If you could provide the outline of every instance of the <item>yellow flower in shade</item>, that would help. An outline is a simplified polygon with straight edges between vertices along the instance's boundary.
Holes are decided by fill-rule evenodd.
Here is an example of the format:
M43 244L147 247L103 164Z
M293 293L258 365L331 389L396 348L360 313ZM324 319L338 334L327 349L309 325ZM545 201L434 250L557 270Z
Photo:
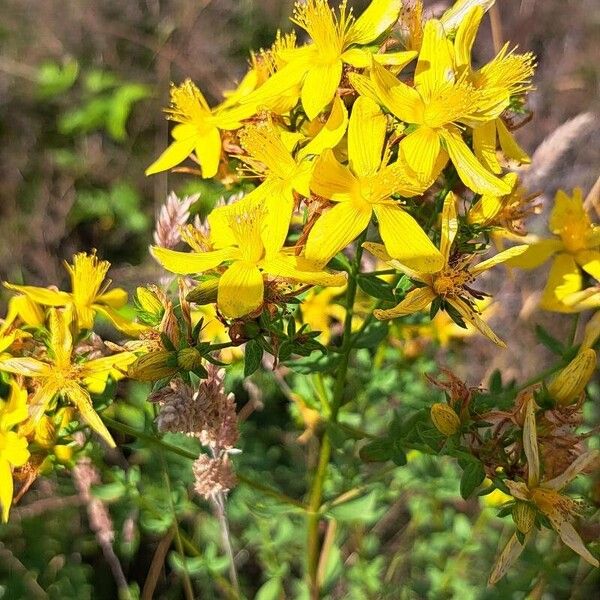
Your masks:
M158 159L146 169L146 176L170 169L182 162L194 152L201 169L203 178L211 178L216 175L221 157L222 145L220 130L234 130L241 127L241 122L254 114L254 108L248 104L242 107L233 107L226 103L211 109L203 95L194 83L188 79L182 85L171 87L171 107L165 110L169 119L178 123L172 130L171 134L174 140Z
M532 53L518 54L509 49L509 43L505 44L496 57L478 70L474 70L471 65L471 54L474 41L485 10L480 6L476 6L467 13L457 29L454 44L456 68L459 75L465 77L474 88L489 96L504 99L504 104L508 106L510 99L524 94L532 89L531 82L535 68L534 57ZM495 173L500 173L502 169L496 155L497 141L507 157L522 163L529 163L530 159L526 152L522 150L501 118L495 118L475 126L473 130L473 147L476 156L485 167Z
M113 355L95 359L78 361L74 355L73 340L70 330L70 321L68 312L51 308L49 319L48 355L46 361L42 361L32 357L17 357L0 360L0 371L21 375L32 379L40 385L29 402L31 426L35 427L56 396L62 396L76 406L81 416L90 427L106 440L109 445L115 446L111 436L93 407L88 388L101 393L108 379L115 371L123 370L137 358L132 352L121 352Z
M512 496L518 503L525 503L530 508L544 515L561 539L563 543L592 565L598 568L599 562L587 549L571 522L578 511L578 505L576 501L562 494L561 490L567 486L577 475L597 463L600 456L599 451L589 451L582 454L561 474L550 480L540 482L540 464L535 415L535 403L532 397L525 406L525 416L523 428L523 445L528 467L527 483L508 480L504 481ZM489 583L494 584L502 578L509 568L518 558L524 547L520 542L516 534L514 534L500 555L490 576ZM525 536L525 545L534 533L531 527Z
M318 339L322 344L327 345L331 338L331 324L334 319L342 323L345 317L346 311L344 307L334 302L336 298L342 294L345 288L343 287L338 288L332 287L319 290L314 289L308 292L300 305L300 309L301 323L309 325L311 331L321 331Z
M231 244L214 250L187 253L156 247L151 248L152 255L166 270L179 274L196 274L214 270L227 263L219 279L217 297L217 307L227 318L238 318L253 312L261 307L264 299L265 277L296 283L330 286L339 286L346 282L346 273L335 274L311 270L312 266L305 259L280 248L275 252L268 252L263 242L264 223L266 216L264 207L246 204L243 200L229 207L225 218L211 223L211 235L221 243L227 239Z
M13 483L12 472L13 468L23 466L29 458L28 441L18 432L12 431L12 428L26 420L28 416L27 401L27 392L15 382L11 380L9 396L6 401L0 400L0 507L3 522L7 522L13 497Z
M305 252L306 258L318 264L325 264L339 251L345 247L367 228L373 215L378 219L380 233L388 253L395 258L402 258L407 264L427 272L435 271L441 264L438 251L414 218L407 213L390 195L397 193L407 196L416 195L428 186L411 178L401 163L387 164L388 154L384 149L387 120L377 105L368 97L359 97L353 107L348 129L348 166L341 165L330 150L326 150L316 162L310 189L315 193L334 202L335 206L318 219L308 235Z
M593 224L584 207L581 189L577 188L570 197L561 189L556 194L555 203L550 216L549 229L556 237L538 239L534 238L528 247L527 251L509 261L508 265L526 269L537 268L554 255L554 258L540 304L543 309L560 312L573 312L573 308L562 301L570 295L580 291L582 286L581 268L596 279L600 279L600 226Z
M359 68L368 67L372 55L375 60L402 68L416 56L416 52L406 51L375 55L361 47L372 43L396 22L401 8L401 0L373 0L359 18L355 19L347 7L347 1L343 0L337 15L329 6L327 0L308 0L296 3L292 21L311 36L312 44L291 50L283 55L289 62L254 93L244 100L257 106L268 105L275 98L292 90L299 89L303 108L309 119L314 119L333 99L341 82L344 64Z
M106 278L110 263L106 261L99 260L95 254L77 253L73 259L73 265L65 264L71 279L71 292L58 291L50 289L31 286L23 286L5 283L5 287L11 290L25 295L33 302L44 306L59 307L65 307L74 312L78 329L92 329L95 315L99 313L104 316L119 330L130 335L137 335L146 328L130 321L121 316L116 310L127 303L127 293L121 287L107 291L112 281Z
M463 139L457 122L494 118L506 107L504 100L482 95L462 79L456 79L450 44L439 21L429 19L424 28L422 46L416 68L413 88L399 80L383 67L373 61L371 71L373 91L384 106L396 117L409 125L408 133L400 142L400 151L408 166L423 180L432 180L439 174L449 157L464 184L477 193L503 195L508 194L510 190L506 183L495 176L478 161ZM359 92L366 91L360 86Z
M501 347L505 347L505 343L496 335L481 317L476 302L478 295L470 286L477 276L496 265L506 262L510 258L518 255L527 249L527 245L515 246L471 267L473 255L459 256L451 254L451 248L458 230L457 197L451 192L445 199L442 216L440 251L442 259L442 268L432 273L422 272L406 267L401 261L392 259L380 244L366 243L362 245L377 257L408 275L412 280L423 285L410 291L396 307L386 310L377 310L373 313L377 319L390 319L414 313L426 309L436 297L456 310L464 320L474 326L484 335Z

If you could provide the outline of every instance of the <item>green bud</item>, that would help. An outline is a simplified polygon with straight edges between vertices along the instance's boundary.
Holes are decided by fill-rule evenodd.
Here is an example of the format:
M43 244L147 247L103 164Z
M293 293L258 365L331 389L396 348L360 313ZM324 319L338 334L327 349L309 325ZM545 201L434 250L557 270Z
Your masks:
M219 279L210 279L199 284L187 294L186 299L190 302L200 305L204 305L216 302L217 300L218 285Z

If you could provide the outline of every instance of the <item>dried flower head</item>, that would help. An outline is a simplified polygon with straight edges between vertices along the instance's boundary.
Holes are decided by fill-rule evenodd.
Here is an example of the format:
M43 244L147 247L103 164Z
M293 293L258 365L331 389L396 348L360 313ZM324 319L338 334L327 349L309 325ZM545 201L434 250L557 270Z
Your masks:
M195 480L195 491L204 498L208 500L213 499L220 494L229 492L235 486L236 480L230 463L226 454L215 458L203 454L194 462L193 469Z

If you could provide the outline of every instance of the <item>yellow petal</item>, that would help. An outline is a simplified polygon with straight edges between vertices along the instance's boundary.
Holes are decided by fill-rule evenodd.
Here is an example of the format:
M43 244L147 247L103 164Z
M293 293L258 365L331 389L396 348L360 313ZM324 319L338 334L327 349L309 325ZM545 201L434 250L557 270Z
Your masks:
M374 174L380 168L387 124L387 120L377 104L368 98L361 96L354 103L348 129L348 153L350 166L355 174L359 177L365 177Z
M585 546L580 536L571 523L570 524L558 510L546 515L550 521L553 527L557 532L562 542L571 549L592 566L598 568L600 565L599 561L595 558Z
M555 197L555 201L550 215L549 224L549 229L554 233L559 234L565 226L573 224L576 228L580 224L584 225L589 223L589 218L583 205L583 197L581 188L575 188L571 197L562 190L558 190Z
M168 271L179 274L188 274L201 273L215 268L225 261L233 258L234 254L234 250L230 248L226 248L218 250L201 253L193 252L183 252L167 249L160 247L154 246L150 248L151 255Z
M377 216L379 224L379 230L386 249L391 257L420 273L433 273L439 271L444 265L443 257L415 219L399 206L379 204L374 206L374 210Z
M24 286L16 285L5 282L4 285L7 289L21 293L27 296L33 302L47 306L64 306L73 302L71 295L65 292L52 290L44 288L32 286Z
M440 252L444 260L444 264L448 264L451 248L458 231L458 226L457 205L458 199L453 192L449 192L444 201L441 220L441 231Z
M103 304L117 309L123 307L127 302L128 296L127 292L123 289L119 288L115 288L107 292L97 296L95 300L96 303Z
M347 167L343 166L339 163L330 149L326 149L317 161L314 169L310 187L315 194L334 201L349 201L351 198L351 193L352 189L355 184L355 178Z
M570 254L562 253L556 256L551 267L550 271L540 304L541 307L547 310L561 310L560 301L567 296L580 290L582 285L582 280L581 273L574 258Z
M489 121L477 126L473 130L473 149L475 155L485 168L494 173L501 173L502 169L498 161L496 153L496 128L495 121Z
M505 348L506 346L505 342L497 336L485 321L481 319L477 312L461 299L455 297L448 299L449 304L451 304L467 322L472 324L476 328L485 336L500 347Z
M145 172L147 176L161 172L172 168L184 161L192 152L196 146L198 138L194 135L185 139L173 141L167 148L159 157L159 158L148 167Z
M201 167L202 173L202 177L206 179L212 178L216 175L221 157L221 136L218 128L210 128L204 133L198 136L195 141L195 154Z
M266 193L264 204L266 211L263 220L261 235L266 254L268 255L279 252L283 245L287 236L293 212L294 204L294 197L292 189L288 183L277 181L272 184L264 188ZM268 182L264 182L263 186Z
M470 67L471 63L471 54L475 38L485 11L479 6L475 6L468 12L460 23L457 30L454 42L455 60L457 67Z
M89 393L84 389L75 383L70 383L63 391L68 398L77 408L80 415L90 428L103 438L111 448L117 447L114 440L98 414L94 409Z
M73 338L70 330L71 320L71 316L68 312L55 309L51 309L49 319L50 343L49 341L50 348L54 356L54 363L59 368L65 366L70 365L73 346Z
M526 251L506 262L507 266L528 269L537 268L549 259L552 255L561 250L563 246L561 241L557 239L543 239L529 245Z
M400 70L414 59L419 54L415 51L409 50L407 51L402 51L383 53L376 53L372 55L372 60L380 64L394 67L395 72Z
M112 355L90 360L82 364L82 380L84 385L90 392L99 394L104 391L108 378L111 377L116 380L122 379L127 371L127 367L135 362L137 358L133 352L121 352Z
M60 386L52 378L48 378L38 389L30 399L29 402L29 419L26 423L26 428L25 432L27 436L34 427L40 420L44 414L49 404L61 390Z
M516 561L522 553L524 546L519 541L516 534L513 534L504 548L497 560L489 577L488 582L489 585L494 585L501 579L502 579L509 569ZM530 539L531 533L526 535L525 544Z
M10 465L7 460L0 456L0 506L2 513L2 520L5 524L8 522L11 504L12 504L14 487L13 486L12 470Z
M19 357L17 358L8 358L0 361L0 371L12 373L34 378L42 377L42 378L50 376L52 373L52 367L48 364L30 357Z
M576 260L583 270L592 275L595 279L600 280L600 252L593 250L585 250L577 253Z
M454 81L454 67L451 52L451 45L447 38L443 27L439 21L430 18L425 24L423 32L423 39L414 77L415 86L423 98L427 100L435 95L449 82Z
M325 271L316 270L311 262L302 257L280 254L267 260L261 265L264 272L270 275L279 277L291 282L306 283L316 285L336 287L344 285L347 281L347 273L333 273Z
M375 40L395 24L398 19L402 5L402 0L372 0L368 7L352 25L345 38L346 44L356 44L365 45Z
M505 125L501 118L495 120L499 142L503 152L508 158L516 161L522 164L527 164L531 163L531 159L527 153L520 147L515 138Z
M412 280L424 282L428 279L427 274L421 274L409 268L398 260L392 258L388 253L383 244L369 242L365 242L361 246L368 251L381 261L386 263L398 270L408 275Z
M520 256L530 248L530 246L525 244L521 245L515 246L501 252L492 257L481 262L469 269L471 274L475 276L495 266L509 261L515 257Z
M528 474L528 487L533 488L538 485L540 476L540 467L539 452L537 438L537 429L535 413L536 406L533 394L526 400L522 438L524 452L527 460Z
M579 474L595 464L600 457L600 452L597 450L592 450L584 453L577 457L574 462L569 465L562 474L550 480L544 482L543 487L558 491L565 487Z
M451 160L455 166L459 176L465 185L477 193L485 194L508 195L511 190L507 184L484 168L465 143L460 134L456 129L443 129L442 136L446 144L446 148Z
M290 151L286 146L283 139L278 130L271 122L258 125L250 125L244 128L239 135L241 144L244 149L252 161L258 161L267 166L269 173L280 179L287 179L296 167L295 162L291 155Z
M440 153L441 147L438 133L428 127L422 126L407 136L400 142L400 150L404 159L411 169L415 171L420 179L428 180L432 178L435 168L437 159Z
M495 3L495 0L456 0L453 5L444 12L440 18L440 20L448 35L449 34L457 29L468 14L475 6L481 6L485 12Z
M311 67L306 76L302 88L301 98L303 107L309 119L311 120L318 116L332 100L335 95L341 79L343 62L340 59L333 62Z
M371 71L371 76L375 89L380 100L396 117L408 123L422 123L424 114L424 107L423 102L418 92L413 88L401 82L382 66L375 61L373 61Z
M104 316L120 331L132 337L137 337L141 333L148 330L148 326L138 323L133 322L119 314L116 310L108 306L94 305L95 310Z
M363 207L357 207L351 202L342 202L333 207L318 219L308 235L305 253L306 258L319 266L324 265L336 254L354 240L368 225L371 218L371 208L367 205Z
M436 294L428 286L414 289L407 293L406 297L395 307L387 310L378 309L374 311L374 315L377 319L382 320L392 319L422 311L430 305Z
M238 318L246 315L258 309L263 304L264 290L263 276L255 264L245 261L235 261L219 279L217 303L219 309L227 318Z
M370 99L377 103L382 103L379 97L377 89L372 79L364 75L354 72L350 72L348 76L350 83L357 93Z
M484 195L468 210L468 219L469 223L477 223L487 225L493 222L495 218L504 208L507 200L511 196L504 196ZM514 190L518 182L518 176L514 173L508 173L502 179Z
M330 114L324 126L314 138L304 147L298 152L297 159L301 160L306 157L312 155L318 155L328 148L334 148L340 141L346 131L348 120L348 112L344 103L339 96L335 96Z

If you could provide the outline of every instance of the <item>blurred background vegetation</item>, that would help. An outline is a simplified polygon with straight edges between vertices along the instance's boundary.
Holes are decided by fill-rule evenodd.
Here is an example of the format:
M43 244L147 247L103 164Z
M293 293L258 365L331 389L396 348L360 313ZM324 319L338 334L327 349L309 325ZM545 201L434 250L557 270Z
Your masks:
M201 191L205 206L227 190L179 175L144 176L144 169L168 144L168 125L160 110L168 103L169 83L191 77L214 102L243 75L249 50L270 44L278 27L286 28L292 2L281 0L0 0L0 279L36 285L65 284L62 262L76 251L94 249L113 263L112 278L128 289L161 277L148 255L156 210L171 189L183 194ZM556 565L555 540L550 536L527 551L513 575L495 590L485 590L486 575L501 542L503 522L477 500L461 501L454 467L422 455L411 456L407 467L378 482L377 468L358 467L351 457L353 442L341 439L331 493L344 491L371 476L370 493L331 511L345 535L331 534L332 545L323 575L330 598L584 598L596 583L564 548ZM596 0L499 0L499 20L482 28L476 51L482 59L492 56L494 42L507 39L538 55L537 90L530 95L534 123L520 132L520 141L535 157L526 183L550 199L558 187L589 189L597 176L600 151L600 6ZM181 572L191 575L198 598L228 597L226 562L220 550L218 529L208 507L190 499L191 469L187 458L159 454L132 438L123 438L124 451L96 457L103 481L94 491L110 508L115 534L115 548L135 594L142 591L158 552L164 552L153 588L144 590L145 598L181 598ZM116 598L117 586L88 522L88 515L69 475L62 473L39 481L15 510L10 525L0 528L0 598ZM303 586L298 577L304 539L303 517L297 512L241 485L231 496L232 534L245 591L262 600L303 597ZM298 414L279 388L265 376L260 397L248 393L239 374L230 381L241 405L250 401L254 410L244 425L237 469L280 488L293 497L300 497L315 459L313 443L298 444ZM469 366L469 382L476 385L499 366L509 379L540 368L545 356L523 323L542 322L559 335L566 321L535 313L533 300L542 280L507 280L498 292L506 308L495 315L504 337L517 341L502 358L486 343L470 343L445 360ZM352 408L357 419L369 416L371 431L388 428L390 405L428 405L433 395L419 374L436 371L433 349L418 358L383 356L394 367L388 380L365 381L366 391ZM152 418L144 386L131 386L117 416L141 430ZM170 552L174 515L182 523L183 545ZM376 350L360 355L365 375ZM434 11L444 10L447 2L425 2ZM294 382L300 394L306 382L300 374ZM525 299L527 311L514 318Z

